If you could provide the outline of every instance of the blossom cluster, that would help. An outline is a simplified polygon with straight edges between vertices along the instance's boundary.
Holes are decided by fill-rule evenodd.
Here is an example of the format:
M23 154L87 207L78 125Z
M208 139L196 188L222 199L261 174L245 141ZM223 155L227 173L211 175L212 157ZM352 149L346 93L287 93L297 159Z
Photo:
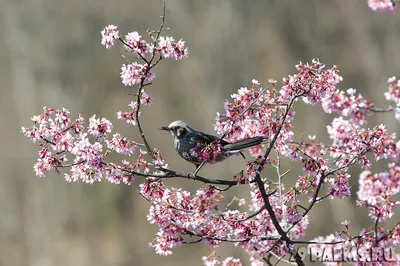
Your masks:
M149 69L147 65L139 64L136 62L132 62L134 63L126 64L128 65L122 64L121 71L121 75L122 83L126 86L132 86L140 84L143 79L146 83L150 83L155 77L155 73Z
M156 237L151 244L159 255L171 255L171 248L184 242L184 235L203 238L205 242L215 248L225 241L234 241L236 246L243 248L249 253L253 260L259 262L253 265L262 265L261 260L264 255L261 251L270 248L278 254L283 256L289 251L289 247L279 246L273 248L275 242L279 235L273 225L267 211L263 211L254 218L250 218L248 213L235 210L216 211L224 198L223 193L212 186L197 190L195 196L185 190L174 188L167 188L160 182L144 182L140 187L140 194L152 203L148 217L149 222L159 225L159 230ZM308 218L288 219L292 216L283 216L279 195L271 195L270 199L278 214L278 218L282 223L286 220L286 227L298 222L289 234L296 238L304 235L304 231L308 224ZM257 186L251 185L251 202L248 209L253 212L263 207L263 200ZM275 235L275 239L267 240ZM255 247L260 251L255 253ZM238 198L238 202L244 201Z
M341 158L335 162L338 165L345 165L352 161L356 160L365 168L369 168L371 165L371 160L365 155L371 152L375 160L392 158L395 162L400 160L400 141L396 141L396 134L388 134L384 125L380 125L370 129L365 129L351 124L349 120L345 120L341 117L334 119L331 125L327 126L328 133L333 142L329 149L331 158Z
M396 106L400 104L400 80L396 80L396 77L392 77L388 79L388 92L386 92L384 93L386 100L395 102Z
M322 104L323 110L327 113L337 113L345 117L349 117L350 123L354 124L364 125L367 121L367 116L372 113L369 109L372 105L372 103L364 99L360 94L356 95L356 89L349 89L345 92L340 90L336 90L331 92L322 100Z
M396 105L395 109L394 107L395 114L395 118L400 121L400 80L397 80L396 82L396 77L392 77L388 79L388 92L384 93L386 100L391 101L393 101Z
M357 205L368 207L370 217L375 220L384 221L392 217L394 213L393 208L400 205L400 201L393 200L392 197L400 192L400 167L395 165L393 162L388 165L388 172L382 172L378 174L373 174L369 171L365 171L360 174L359 183L359 190L357 194L359 200Z
M131 125L135 126L137 122L137 117L141 116L140 115L140 112L138 110L138 102L131 101L131 103L127 106L131 108L130 109L129 111L123 112L121 111L117 112L117 118L123 120L127 123ZM142 89L141 89L140 93L139 104L147 106L151 106L152 102L152 98L147 92Z
M371 10L378 12L392 12L396 10L397 6L397 1L395 0L368 0L368 5Z
M185 46L185 42L182 40L176 41L173 37L169 37L159 36L159 40L158 40L153 43L147 41L141 38L143 37L137 32L135 31L129 33L125 35L125 39L121 41L123 41L125 49L130 52L133 52L139 56L144 56L154 54L160 54L164 58L179 60L186 58L188 55L188 50ZM115 45L115 41L121 39L117 26L113 25L107 25L101 32L102 37L101 44L107 48L107 49L111 48Z
M101 32L102 37L101 44L104 46L108 49L112 48L114 46L115 42L119 37L119 31L117 30L117 26L113 25L107 25Z
M110 135L112 131L112 123L104 118L98 118L94 115L89 119L89 123L86 128L84 124L84 118L80 116L76 120L71 120L69 110L64 108L59 110L44 106L42 114L32 117L33 125L31 128L22 127L22 133L32 141L39 143L40 148L38 161L34 166L34 170L37 176L44 177L47 172L53 171L60 173L59 169L68 167L69 171L63 174L65 178L68 182L81 180L86 183L91 183L105 179L113 183L118 183L121 181L125 183L130 183L134 175L133 171L145 168L145 162L138 159L135 163L131 164L123 163L123 166L106 162L105 157L112 151L120 154L131 155L136 151L136 143L123 137L116 132L110 140ZM66 164L70 159L72 163Z
M137 102L133 102L133 101L128 105L131 109L129 111L125 112L120 111L116 113L118 118L119 119L127 121L125 122L132 125L136 125L136 115L139 116L140 116L140 112L138 112L138 106Z
M144 40L140 34L136 31L126 34L124 39L122 39L116 26L110 25L104 28L101 32L102 38L101 42L107 49L111 48L115 45L115 41L119 40L123 43L126 50L134 54L138 58L142 60L145 64L141 64L136 62L130 62L122 65L120 74L122 82L125 86L129 86L149 84L155 77L155 73L150 69L157 63L152 63L157 54L159 57L158 61L162 59L169 59L182 60L188 56L188 50L185 46L185 42L182 40L177 41L172 37L159 36L155 41L151 42Z
M315 104L320 103L323 98L329 93L335 90L336 86L342 79L342 77L338 75L338 70L336 66L326 69L324 64L317 60L313 60L311 64L304 64L300 62L296 67L299 73L295 74L283 79L283 85L280 91L280 103L286 104L295 96L304 96L303 101L309 104Z

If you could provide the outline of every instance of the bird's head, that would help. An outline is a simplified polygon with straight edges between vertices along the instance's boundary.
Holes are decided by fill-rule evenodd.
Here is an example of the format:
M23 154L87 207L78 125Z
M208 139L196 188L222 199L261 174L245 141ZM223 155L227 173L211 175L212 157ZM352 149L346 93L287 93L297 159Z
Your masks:
M167 126L160 127L159 130L165 130L170 132L174 138L178 138L179 139L183 138L189 134L193 133L195 130L191 128L188 124L182 121L178 120L171 123Z

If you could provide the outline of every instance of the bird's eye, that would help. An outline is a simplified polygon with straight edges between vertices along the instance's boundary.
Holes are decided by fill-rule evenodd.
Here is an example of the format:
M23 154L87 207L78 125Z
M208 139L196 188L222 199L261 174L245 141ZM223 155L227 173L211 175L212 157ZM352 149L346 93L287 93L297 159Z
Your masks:
M178 127L177 130L177 136L184 136L186 134L187 130L186 129L182 127Z

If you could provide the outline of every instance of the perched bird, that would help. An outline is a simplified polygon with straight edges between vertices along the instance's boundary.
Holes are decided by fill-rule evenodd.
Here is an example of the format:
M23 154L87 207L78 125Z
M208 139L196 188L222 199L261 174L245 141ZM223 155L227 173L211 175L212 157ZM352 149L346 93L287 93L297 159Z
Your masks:
M167 126L160 127L159 129L169 131L172 135L174 139L174 145L177 152L182 158L196 166L196 169L205 162L203 157L199 156L199 152L211 144L220 144L220 153L219 153L212 157L212 160L206 162L213 163L222 161L232 155L240 153L244 157L240 150L261 144L265 138L260 136L246 139L231 143L221 139L221 138L198 131L192 128L184 122L179 120L173 122Z

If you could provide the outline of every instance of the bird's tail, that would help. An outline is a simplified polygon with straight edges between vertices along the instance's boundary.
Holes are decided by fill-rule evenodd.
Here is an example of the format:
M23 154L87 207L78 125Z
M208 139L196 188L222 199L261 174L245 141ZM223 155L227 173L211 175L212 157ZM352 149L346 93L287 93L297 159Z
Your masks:
M228 151L239 151L243 149L259 145L267 138L260 136L256 136L258 137L254 137L242 140L224 145L224 148Z

